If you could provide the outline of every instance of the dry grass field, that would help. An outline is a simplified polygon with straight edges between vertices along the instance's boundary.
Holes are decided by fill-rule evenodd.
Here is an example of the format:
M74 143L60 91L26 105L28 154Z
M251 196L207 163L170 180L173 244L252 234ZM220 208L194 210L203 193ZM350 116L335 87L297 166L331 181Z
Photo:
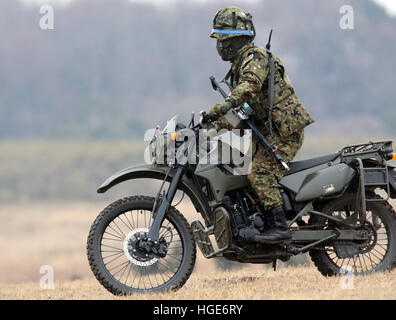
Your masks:
M104 177L128 165L139 162L142 147L130 142L119 142L113 146L111 142L17 142L1 142L3 153L0 157L1 197L3 201L0 205L0 299L114 299L95 279L89 267L86 255L86 240L90 226L100 211L120 194L140 192L146 194L158 188L147 188L148 184L125 184L124 188L115 188L106 195L95 195L95 189ZM214 259L205 260L199 251L193 275L179 292L162 295L139 295L126 299L396 299L395 272L354 279L353 289L342 290L339 278L325 278L308 262L303 267L288 267L280 262L278 271L274 272L268 265L248 265L229 271L220 270ZM303 158L338 150L344 144L368 140L357 136L351 141L326 139L311 134L304 145ZM41 276L39 268L44 265L50 265L54 270L55 290L41 290L39 284ZM198 218L189 201L185 200L177 207L190 220ZM32 202L32 199L65 199L61 201L42 201ZM74 196L81 193L81 199L93 199L78 202ZM301 256L299 262L307 261L306 256Z
M268 265L247 265L242 268L226 271L216 268L214 260L205 260L199 252L196 268L184 287L175 293L137 295L129 297L115 297L106 291L94 278L89 268L85 251L86 237L91 224L99 212L107 204L103 203L47 203L4 205L0 207L0 299L178 299L349 299L396 299L396 270L388 273L376 274L364 277L354 277L352 285L348 282L348 289L343 289L342 278L325 278L309 263L303 266L292 267L281 264L275 273ZM54 290L41 290L39 283L41 275L39 270L41 265L51 265L54 270ZM182 204L178 209L187 215L190 220L197 216L188 203Z
M42 265L49 265L53 267L55 279L60 281L86 279L92 276L86 257L86 242L88 233L92 223L101 210L110 203L90 203L86 202L66 203L53 202L55 203L31 203L0 206L0 283L20 283L38 281L42 275L39 271ZM183 200L183 203L178 206L179 210L184 213L189 219L198 218L191 206ZM215 262L211 261L202 266L203 257L199 256L197 265L198 269L212 268Z
M55 290L41 290L38 283L25 283L18 285L5 284L0 286L0 295L1 299L112 299L153 300L184 300L188 299L231 300L235 299L248 300L270 300L275 299L279 300L300 299L314 300L365 299L371 300L376 299L383 299L392 300L396 299L396 270L387 273L375 274L368 276L351 278L346 288L342 285L343 279L339 277L331 278L322 277L311 265L304 267L284 267L274 272L268 268L246 268L236 271L194 272L183 288L176 292L160 294L141 294L125 297L116 297L109 293L94 279L67 281L55 281Z

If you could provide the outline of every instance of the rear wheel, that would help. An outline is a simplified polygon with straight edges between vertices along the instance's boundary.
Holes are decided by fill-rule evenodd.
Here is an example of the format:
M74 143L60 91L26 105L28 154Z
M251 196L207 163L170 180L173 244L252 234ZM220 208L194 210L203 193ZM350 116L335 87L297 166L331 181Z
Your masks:
M367 235L367 240L359 242L336 241L330 244L315 248L309 252L311 258L318 270L325 276L333 276L338 274L351 273L356 275L388 270L391 269L396 259L396 214L393 208L385 201L367 202L367 216L366 223L359 228ZM321 212L338 217L340 219L346 219L354 213L356 195L352 194L348 194L340 198L332 201L321 208ZM319 229L331 229L335 227L335 223L330 221L325 218L313 215L310 219L309 224Z
M138 244L140 240L147 237L152 221L152 210L155 198L143 196L132 196L117 201L111 204L101 212L92 225L88 238L87 247L88 258L91 269L99 282L108 290L116 295L126 295L138 292L151 291L161 291L176 290L183 286L191 274L195 263L196 255L196 247L190 227L187 221L175 207L170 207L160 228L159 246L161 246L162 254L149 253L141 249Z

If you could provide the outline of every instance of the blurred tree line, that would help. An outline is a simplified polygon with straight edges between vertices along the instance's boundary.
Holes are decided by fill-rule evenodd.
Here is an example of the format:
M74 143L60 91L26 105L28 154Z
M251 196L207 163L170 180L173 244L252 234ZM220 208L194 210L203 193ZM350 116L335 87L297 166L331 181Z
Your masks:
M217 55L214 40L209 37L214 13L230 3L222 1L201 3L181 1L159 6L148 3L132 3L126 0L77 0L64 7L55 6L55 30L41 30L39 26L40 15L38 6L26 6L16 0L1 0L0 6L0 139L94 138L121 138L142 137L144 130L152 127L176 113L183 114L187 118L191 112L207 109L220 98L210 88L208 77L212 74L219 78L227 72L228 64L221 61ZM256 44L265 46L270 28L274 29L272 49L285 63L289 75L304 103L317 121L312 130L361 131L380 131L395 132L392 124L396 115L394 92L396 63L396 20L386 16L384 10L368 0L352 0L348 2L354 8L355 24L353 31L339 28L340 8L345 1L283 0L247 2L239 5L253 14L257 32Z
M203 3L180 1L158 6L148 3L132 3L127 0L76 0L66 6L54 6L55 30L41 30L39 26L41 16L38 6L26 6L16 0L1 0L0 8L0 201L60 199L105 199L95 193L96 188L109 175L126 167L143 161L143 132L179 112L186 120L192 112L208 108L220 98L211 88L208 79L210 74L220 78L228 71L229 64L221 61L216 52L214 40L209 38L214 13L230 3L221 1ZM348 3L354 8L355 25L353 30L342 30L339 26L341 0L326 1L304 0L246 2L239 5L253 14L257 32L256 45L266 45L269 30L273 27L272 51L282 59L299 96L317 121L307 129L304 156L308 157L337 150L344 144L394 134L393 124L396 114L394 94L396 62L396 19L389 18L382 9L368 0L352 0ZM121 189L130 193L142 192L143 186L132 186ZM366 138L350 139L352 131L355 138L364 133Z

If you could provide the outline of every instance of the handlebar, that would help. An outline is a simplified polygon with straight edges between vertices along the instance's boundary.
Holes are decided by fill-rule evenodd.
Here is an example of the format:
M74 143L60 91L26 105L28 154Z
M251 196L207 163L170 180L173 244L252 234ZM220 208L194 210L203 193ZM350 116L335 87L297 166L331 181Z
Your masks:
M201 123L204 124L215 121L218 119L218 116L212 116L205 112L206 111L201 111L200 114L201 119L200 120Z

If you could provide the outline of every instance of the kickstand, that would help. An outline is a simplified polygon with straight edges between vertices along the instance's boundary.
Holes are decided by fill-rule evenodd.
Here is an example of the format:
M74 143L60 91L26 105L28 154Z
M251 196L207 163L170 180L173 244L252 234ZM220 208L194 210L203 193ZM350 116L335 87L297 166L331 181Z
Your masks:
M277 259L274 259L272 263L273 270L276 271L277 263Z

